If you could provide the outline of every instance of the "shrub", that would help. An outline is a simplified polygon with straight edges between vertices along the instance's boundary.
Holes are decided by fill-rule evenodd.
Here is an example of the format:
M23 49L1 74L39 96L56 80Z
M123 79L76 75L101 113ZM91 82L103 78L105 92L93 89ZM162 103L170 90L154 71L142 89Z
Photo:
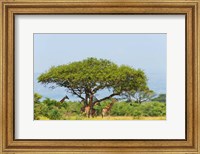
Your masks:
M60 110L54 109L52 110L48 113L48 118L52 120L56 120L61 119L62 116L59 111Z
M35 103L39 103L41 98L43 97L39 94L38 93L34 93L34 101Z
M132 115L135 119L136 116L139 120L139 117L142 115L142 111L138 109L134 110L133 109Z
M36 120L41 119L41 117L53 120L67 119L80 120L83 118L81 113L81 107L84 105L79 102L71 102L73 101L65 102L61 103L55 100L52 100L48 98L46 98L46 99L40 102L36 103L34 103L34 119ZM166 103L156 102L147 102L140 104L132 102L133 103L121 102L115 102L110 112L111 117L112 116L133 116L134 118L138 118L141 116L165 116L166 114ZM94 106L97 112L97 115L100 116L101 114L102 109L106 107L111 101L109 100L107 101L101 102L101 106ZM74 118L71 117L74 116Z

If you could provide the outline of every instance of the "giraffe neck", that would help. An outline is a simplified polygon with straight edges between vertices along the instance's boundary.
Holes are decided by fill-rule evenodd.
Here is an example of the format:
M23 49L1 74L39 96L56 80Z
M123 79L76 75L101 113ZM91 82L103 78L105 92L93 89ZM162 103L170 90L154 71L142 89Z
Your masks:
M66 96L60 101L62 104L62 101L63 103L66 98Z

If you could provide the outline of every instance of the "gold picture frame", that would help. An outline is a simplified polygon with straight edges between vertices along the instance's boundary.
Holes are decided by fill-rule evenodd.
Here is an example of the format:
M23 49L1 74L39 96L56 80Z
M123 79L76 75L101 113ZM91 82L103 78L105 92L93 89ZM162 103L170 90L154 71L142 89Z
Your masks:
M200 96L199 92L200 88L200 52L199 48L200 44L200 28L199 24L200 12L200 0L146 0L142 1L138 0L52 0L2 0L0 3L1 12L0 21L0 36L1 40L0 45L0 82L0 128L1 146L0 153L6 154L23 153L95 153L200 153L200 103ZM157 14L161 15L168 14L174 15L179 14L184 14L186 18L186 64L186 118L186 139L182 140L169 140L139 140L68 140L18 140L14 139L14 99L15 95L14 90L14 60L15 52L14 31L15 33L14 24L15 14L45 14L49 15L54 14Z

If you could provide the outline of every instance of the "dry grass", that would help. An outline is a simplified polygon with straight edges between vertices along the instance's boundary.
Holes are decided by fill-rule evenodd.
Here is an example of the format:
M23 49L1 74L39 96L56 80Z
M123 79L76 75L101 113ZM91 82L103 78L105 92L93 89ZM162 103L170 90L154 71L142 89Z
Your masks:
M145 116L140 117L124 116L107 116L103 118L100 116L92 118L89 118L81 116L70 116L72 117L67 117L63 120L166 120L166 117L165 116L153 117L143 117ZM46 117L40 117L40 120L50 120Z
M103 118L100 116L97 117L91 118L84 117L81 119L79 120L166 120L166 117L139 117L125 116L109 116L111 117L107 116Z

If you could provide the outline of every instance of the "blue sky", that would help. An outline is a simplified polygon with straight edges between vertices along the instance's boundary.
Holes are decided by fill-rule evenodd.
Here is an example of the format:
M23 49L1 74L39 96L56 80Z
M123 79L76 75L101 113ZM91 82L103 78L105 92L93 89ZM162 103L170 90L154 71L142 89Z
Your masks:
M166 34L34 34L34 72L39 73L43 72L49 69L52 65L56 65L65 64L74 61L82 60L88 57L93 57L109 59L118 64L126 64L132 66L136 68L140 68L146 71L150 71L164 73L166 72Z
M150 84L165 84L161 86L165 89L166 87L166 66L167 34L34 34L34 73L42 73L48 70L51 66L55 66L85 59L88 57L94 57L99 58L108 59L120 65L125 64L137 68L144 70L150 80ZM152 74L157 79L151 79Z

